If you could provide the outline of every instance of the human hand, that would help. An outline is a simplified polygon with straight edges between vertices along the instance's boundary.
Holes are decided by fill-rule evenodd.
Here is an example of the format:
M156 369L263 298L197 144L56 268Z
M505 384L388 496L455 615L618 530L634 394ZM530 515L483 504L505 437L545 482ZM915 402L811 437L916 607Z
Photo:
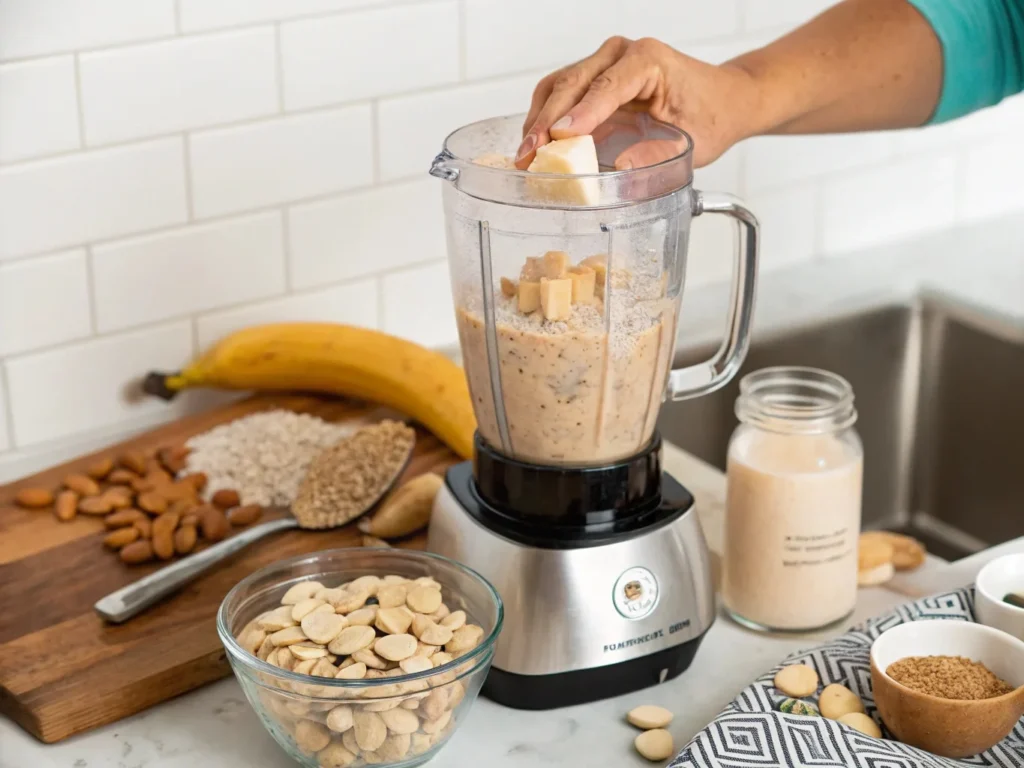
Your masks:
M654 39L631 40L617 36L606 41L593 56L545 76L537 85L524 127L524 139L516 155L516 166L524 170L532 161L537 147L554 140L592 133L619 108L646 110L652 117L684 129L694 141L694 161L696 168L708 164L738 141L754 133L752 116L757 113L758 91L751 75L738 66L708 64L685 55ZM678 154L678 149L673 142L653 141L635 144L616 158L616 170L647 166Z

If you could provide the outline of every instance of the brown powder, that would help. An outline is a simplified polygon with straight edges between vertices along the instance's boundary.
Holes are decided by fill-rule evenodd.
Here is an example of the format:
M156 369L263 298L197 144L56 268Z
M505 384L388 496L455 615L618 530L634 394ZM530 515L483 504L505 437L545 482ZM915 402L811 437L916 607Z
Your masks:
M300 485L291 510L302 528L321 529L342 525L367 511L390 486L399 472L404 468L415 442L415 431L403 423L390 420L385 420L377 424L365 427L327 449L314 459Z
M890 665L886 672L891 678L905 686L921 693L947 699L962 700L975 700L993 698L1010 692L1014 689L981 663L964 657L938 656L905 657Z

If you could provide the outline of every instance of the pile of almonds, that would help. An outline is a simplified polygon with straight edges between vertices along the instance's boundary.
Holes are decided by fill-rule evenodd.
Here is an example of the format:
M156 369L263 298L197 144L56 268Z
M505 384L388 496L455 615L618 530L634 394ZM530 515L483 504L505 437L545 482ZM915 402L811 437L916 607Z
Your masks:
M221 489L206 504L201 494L206 485L206 475L199 473L178 475L184 469L187 449L183 447L166 447L148 456L140 452L125 453L116 459L108 457L98 460L83 473L66 475L58 489L24 488L15 495L18 506L33 509L52 509L57 519L65 523L80 515L103 517L108 533L103 540L105 546L118 552L123 563L135 565L156 559L165 560L191 553L205 541L214 542L226 538L233 527L248 525L261 517L262 509L257 506L240 506L237 491Z
M463 610L451 611L443 601L440 584L429 576L411 580L398 575L366 575L331 589L316 581L297 582L283 596L279 607L256 616L238 634L238 642L251 653L274 666L310 677L309 684L295 684L267 677L258 692L265 709L291 737L300 753L315 755L320 766L330 767L390 763L421 754L443 741L455 727L454 712L467 693L456 668L423 678L401 681L395 678L443 667L477 647L484 638L484 628L471 623ZM376 679L381 683L368 687L329 687L315 681L320 678L354 681Z

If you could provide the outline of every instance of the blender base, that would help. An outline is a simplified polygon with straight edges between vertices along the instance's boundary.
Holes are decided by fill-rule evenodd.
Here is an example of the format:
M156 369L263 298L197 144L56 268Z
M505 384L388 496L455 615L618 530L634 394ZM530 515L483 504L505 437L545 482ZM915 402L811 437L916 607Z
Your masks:
M524 710L545 710L581 704L622 695L676 678L690 666L706 633L680 645L631 660L606 666L545 675L523 675L507 672L492 666L481 692L484 696L504 706Z
M675 677L688 668L716 615L709 554L693 505L693 497L670 474L654 473L654 506L641 515L626 515L630 525L573 525L531 522L518 525L508 510L498 511L481 497L470 461L451 467L435 501L428 538L428 550L452 558L476 570L495 586L504 604L504 623L483 695L514 709L547 709L593 701L644 688ZM529 482L531 496L544 482Z

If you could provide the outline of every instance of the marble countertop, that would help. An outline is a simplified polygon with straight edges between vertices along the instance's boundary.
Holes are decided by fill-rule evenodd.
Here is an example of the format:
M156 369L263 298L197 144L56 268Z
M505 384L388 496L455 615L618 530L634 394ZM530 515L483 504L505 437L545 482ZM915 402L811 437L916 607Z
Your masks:
M631 747L636 732L622 720L626 711L641 703L659 703L677 714L670 728L679 749L755 677L792 651L817 644L842 630L783 636L753 634L719 615L701 648L693 666L676 680L622 697L548 712L519 712L480 698L468 718L433 764L450 768L535 768L542 765L602 768L649 765ZM219 768L236 765L251 768L287 768L294 765L265 732L234 679L227 679L173 700L134 717L54 745L42 745L9 722L0 720L0 768ZM882 587L862 590L850 625L881 613L916 595L969 583L982 564L999 553L1024 550L1024 538L951 564L931 557L922 568ZM725 479L717 470L672 446L666 446L665 466L695 493L698 513L713 551L720 552Z
M789 653L821 642L842 630L795 636L765 636L746 631L721 615L709 632L693 666L675 681L616 699L548 712L518 712L482 699L475 704L467 720L433 764L447 767L533 768L537 766L586 765L590 768L650 765L631 748L635 731L622 720L625 712L639 703L659 703L677 714L670 728L679 749L752 679ZM1005 317L1024 332L1024 218L1015 217L962 227L836 261L816 261L762 277L755 319L756 333L769 332L828 316L910 299L928 289ZM42 745L7 720L0 720L0 768L219 768L244 764L250 768L288 768L294 765L267 735L234 679L226 679L117 723L54 745ZM932 557L917 572L900 575L884 587L862 590L851 624L879 614L906 600L971 582L980 567L995 555L1024 550L1024 538L950 564ZM668 445L665 466L695 493L698 514L713 552L720 552L725 479L719 471ZM719 338L723 329L728 286L710 286L685 292L679 341L689 346Z

